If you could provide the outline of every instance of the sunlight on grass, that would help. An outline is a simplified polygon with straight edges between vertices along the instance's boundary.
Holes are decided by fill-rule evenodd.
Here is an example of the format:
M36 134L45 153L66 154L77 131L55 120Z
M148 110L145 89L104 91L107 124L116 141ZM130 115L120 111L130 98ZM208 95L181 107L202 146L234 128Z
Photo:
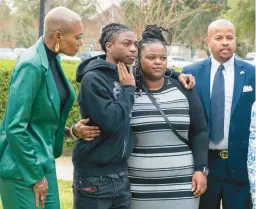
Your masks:
M73 201L72 185L72 181L59 180L58 183L59 183L60 199L61 209L72 209Z

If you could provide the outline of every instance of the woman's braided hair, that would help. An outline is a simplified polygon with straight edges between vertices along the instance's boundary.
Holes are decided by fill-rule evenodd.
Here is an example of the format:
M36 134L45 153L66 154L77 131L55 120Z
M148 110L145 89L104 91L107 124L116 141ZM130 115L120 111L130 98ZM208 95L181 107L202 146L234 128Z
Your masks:
M126 25L117 23L111 23L102 28L102 31L101 36L99 40L100 46L101 44L101 48L105 53L106 51L106 44L107 42L111 42L114 36L119 34L123 32L129 31L133 31Z
M143 80L142 75L141 67L140 62L142 49L146 46L145 45L154 43L158 43L162 44L165 49L167 48L165 47L171 45L172 38L172 34L166 29L160 26L154 25L148 25L142 34L142 38L140 42L138 44L138 58L136 62L135 68L136 74L136 84L137 90L136 88L137 95L141 95L142 89ZM163 32L166 32L168 37L168 43L166 40L163 34Z

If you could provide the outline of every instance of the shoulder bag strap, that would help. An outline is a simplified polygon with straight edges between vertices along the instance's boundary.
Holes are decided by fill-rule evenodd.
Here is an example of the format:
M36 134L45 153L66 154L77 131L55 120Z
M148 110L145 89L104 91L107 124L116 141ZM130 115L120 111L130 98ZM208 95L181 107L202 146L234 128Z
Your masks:
M175 128L173 126L166 115L165 114L161 108L155 100L152 95L144 85L142 86L147 95L152 102L161 114L165 120L169 127L178 138L184 143L189 146L189 144L188 140L186 140L183 136L179 134Z

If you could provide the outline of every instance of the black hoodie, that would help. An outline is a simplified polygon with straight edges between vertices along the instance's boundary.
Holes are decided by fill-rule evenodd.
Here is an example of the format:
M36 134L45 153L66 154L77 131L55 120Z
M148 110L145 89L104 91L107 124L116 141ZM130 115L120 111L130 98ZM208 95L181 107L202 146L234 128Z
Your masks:
M73 162L75 175L82 175L86 177L99 176L127 170L127 159L130 155L133 149L135 137L130 127L130 116L134 100L135 87L129 85L120 87L117 70L117 66L107 62L104 55L91 58L78 65L76 81L81 83L80 89L78 97L78 101L82 118L90 118L90 125L95 125L100 127L101 133L98 137L91 141L78 140L73 150Z

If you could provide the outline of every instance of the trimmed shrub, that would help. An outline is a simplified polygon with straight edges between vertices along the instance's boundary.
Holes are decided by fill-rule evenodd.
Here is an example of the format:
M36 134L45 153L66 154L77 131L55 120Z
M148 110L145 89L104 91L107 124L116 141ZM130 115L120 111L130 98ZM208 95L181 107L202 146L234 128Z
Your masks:
M9 84L11 72L15 64L15 61L13 60L6 60L0 59L0 121L2 121L3 116L5 112L6 105L8 93Z

